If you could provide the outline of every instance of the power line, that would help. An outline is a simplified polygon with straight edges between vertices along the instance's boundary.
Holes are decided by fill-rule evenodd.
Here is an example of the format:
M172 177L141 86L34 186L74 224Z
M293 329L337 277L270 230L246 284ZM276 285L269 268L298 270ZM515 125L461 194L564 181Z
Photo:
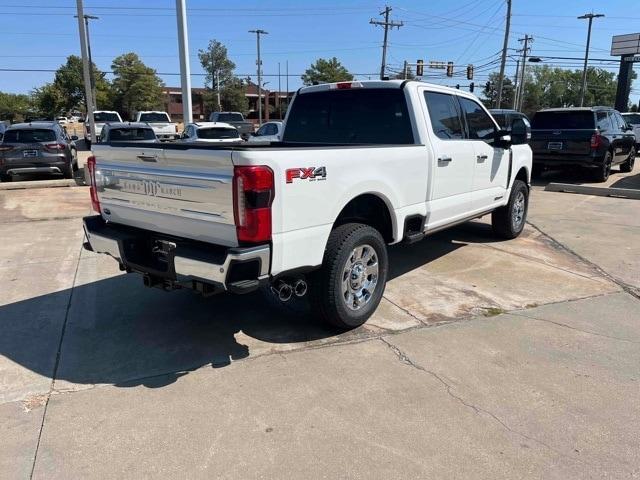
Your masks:
M386 57L388 42L388 32L389 28L398 28L398 29L404 25L403 21L397 22L389 20L389 15L393 8L386 6L382 13L381 11L379 15L384 15L384 21L375 20L372 18L369 23L378 26L384 26L384 36L382 50L382 56L380 76L381 81L385 77Z

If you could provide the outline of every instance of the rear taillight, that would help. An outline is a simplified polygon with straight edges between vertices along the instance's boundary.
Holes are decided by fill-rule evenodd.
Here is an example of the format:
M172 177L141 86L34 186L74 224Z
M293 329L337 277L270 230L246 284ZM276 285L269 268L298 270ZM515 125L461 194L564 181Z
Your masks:
M235 166L234 171L233 196L234 200L234 218L236 226L238 241L248 243L254 243L265 242L271 240L272 224L271 206L275 195L273 170L266 166Z
M602 135L598 132L597 132L592 135L591 139L590 144L591 149L597 149L602 146L603 142Z
M64 144L56 143L51 143L49 144L45 144L44 147L45 149L50 151L59 152L64 151L66 147L65 146Z
M93 210L100 214L101 211L100 204L97 192L96 177L96 160L95 156L90 156L87 160L86 167L88 171L90 180L90 194L92 206Z

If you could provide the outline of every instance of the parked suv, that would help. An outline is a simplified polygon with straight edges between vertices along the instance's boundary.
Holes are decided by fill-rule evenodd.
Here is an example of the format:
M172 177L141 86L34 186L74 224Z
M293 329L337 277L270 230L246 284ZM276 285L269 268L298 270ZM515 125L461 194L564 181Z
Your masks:
M12 175L40 173L62 174L66 178L73 178L74 172L78 168L75 141L79 138L75 136L69 137L64 129L56 122L31 122L11 125L5 132L0 148L0 180L5 181L10 181Z
M186 125L181 138L181 142L221 143L237 143L242 142L239 131L233 125L221 122L199 122L197 123L191 123Z
M108 123L103 126L98 142L101 143L124 142L155 143L159 141L152 127L146 123L142 122L118 122L116 123Z
M619 165L622 172L630 172L633 168L636 152L635 137L631 129L619 112L609 107L574 107L570 108L546 109L536 113L532 121L532 132L531 147L533 151L533 159L534 173L538 174L550 167L586 167L592 170L595 180L602 182L608 179L612 165Z
M489 109L489 111L500 127L505 130L509 130L512 124L515 119L522 119L526 125L530 125L529 118L523 113L515 110L509 109Z
M622 113L622 115L625 120L633 129L636 139L636 155L640 150L640 113L634 112L628 113Z

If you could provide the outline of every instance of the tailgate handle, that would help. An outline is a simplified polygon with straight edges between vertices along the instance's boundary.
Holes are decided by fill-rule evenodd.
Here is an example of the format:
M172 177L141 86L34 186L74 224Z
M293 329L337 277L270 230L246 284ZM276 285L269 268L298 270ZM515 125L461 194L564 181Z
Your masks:
M136 156L138 159L146 162L157 162L158 156L156 155L146 155L142 154Z

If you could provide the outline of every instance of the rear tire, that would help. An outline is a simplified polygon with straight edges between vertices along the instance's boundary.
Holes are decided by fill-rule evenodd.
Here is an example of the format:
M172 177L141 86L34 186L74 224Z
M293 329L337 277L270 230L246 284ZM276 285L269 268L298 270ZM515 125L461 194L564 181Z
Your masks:
M309 294L312 310L326 322L341 329L351 329L362 325L374 312L382 299L388 274L388 261L386 245L379 231L365 224L349 223L335 228L331 233L325 250L322 267L311 275Z
M519 236L525 226L528 209L528 204L529 190L526 184L520 180L515 180L511 189L511 192L508 204L497 209L492 212L492 227L495 235L501 238L508 239L513 239Z
M78 171L78 163L77 150L74 149L71 151L72 155L72 167L74 172L77 171Z
M611 168L612 162L612 157L611 152L608 151L603 159L603 163L596 168L594 174L594 180L598 182L603 182L607 181L610 175Z
M73 166L71 162L63 168L63 175L65 179L70 179L74 178L74 175Z
M0 182L11 182L12 180L11 176L6 174L1 174L0 177Z
M633 171L635 162L636 152L636 148L632 147L629 158L623 163L620 166L620 171L624 173L628 173Z

